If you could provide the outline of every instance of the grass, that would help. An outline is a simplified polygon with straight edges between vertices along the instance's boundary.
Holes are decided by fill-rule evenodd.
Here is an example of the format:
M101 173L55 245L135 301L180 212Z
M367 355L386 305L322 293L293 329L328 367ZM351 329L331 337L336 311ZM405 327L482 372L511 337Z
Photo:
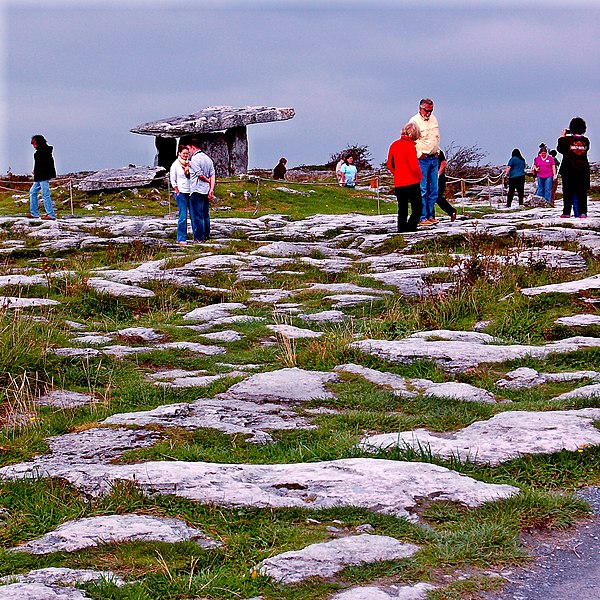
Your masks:
M336 396L295 407L315 428L270 431L274 442L257 446L242 435L227 435L214 429L157 428L163 439L153 447L128 451L119 461L172 460L259 464L285 464L370 456L355 447L365 434L426 428L438 432L452 432L505 410L553 410L600 406L599 399L557 401L552 398L590 381L548 384L525 390L502 390L494 384L509 371L524 365L545 372L598 369L600 349L585 349L544 359L525 358L476 368L452 377L434 362L423 360L393 365L348 347L357 338L401 339L424 329L471 330L476 323L486 321L485 331L506 343L541 344L573 335L572 329L554 324L557 317L596 310L583 298L559 293L527 297L519 289L571 280L582 276L537 264L525 268L501 261L540 242L512 236L497 238L475 229L472 234L435 237L408 247L405 237L391 233L369 251L375 257L396 251L423 260L426 266L454 267L453 274L431 277L431 283L452 281L455 287L436 297L406 298L387 294L374 303L344 310L348 318L341 324L309 325L292 313L284 315L251 301L252 290L266 287L294 291L292 298L306 313L331 308L327 292L302 290L310 283L348 283L380 289L386 287L370 278L365 265L355 264L341 273L324 270L322 251L315 250L306 261L293 257L267 274L269 281L241 280L228 268L194 269L199 285L228 290L223 292L159 281L142 284L156 293L152 299L116 298L95 292L87 284L100 267L129 270L146 261L164 259L166 268L184 267L205 250L192 247L174 252L162 245L108 243L77 251L44 253L37 240L27 239L25 247L0 259L0 274L19 272L42 275L44 285L3 287L2 294L60 300L57 308L0 312L0 466L25 461L48 450L47 437L93 428L110 415L214 397L239 379L223 378L202 389L172 389L155 386L144 375L170 367L226 374L232 365L260 365L261 371L292 367L326 372L343 363L354 363L412 379L457 380L486 389L512 404L484 404L418 397L406 399L346 372L330 388ZM118 483L105 498L86 498L61 480L45 479L0 482L0 548L0 576L48 566L110 569L134 581L123 589L104 583L83 585L92 598L134 600L206 598L325 599L340 589L357 584L432 581L440 586L428 598L467 599L498 585L485 570L522 565L528 560L518 537L524 529L564 529L586 514L587 506L570 495L577 487L600 484L600 451L594 446L579 451L522 457L493 467L462 461L437 459L426 451L395 450L378 454L381 459L432 462L485 482L517 485L521 495L471 509L448 502L421 499L416 510L424 525L352 507L326 510L232 508L202 504L171 496L145 497L129 482ZM130 326L152 327L170 341L205 341L182 317L194 308L224 301L242 301L249 307L244 313L262 319L210 329L235 329L243 339L227 344L227 355L204 356L182 351L158 350L122 358L62 358L48 352L51 348L71 345L76 332L65 322L78 320L88 332L111 333ZM72 518L133 512L180 518L224 543L221 549L207 552L190 543L168 544L138 542L43 556L6 552L8 548L40 536ZM280 586L253 570L264 558L331 538L330 525L349 535L368 522L374 533L421 545L421 551L410 559L345 568L334 581L310 580L298 586ZM314 194L292 195L275 189L281 183L229 179L219 182L213 216L252 217L259 191L257 216L274 213L298 219L313 215L346 213L377 214L377 200L368 192L354 192L334 186L285 182L285 186ZM99 204L94 212L136 215L164 216L166 192L141 189L137 196L129 192L96 196L74 193L75 215L88 216L85 204ZM96 403L67 411L36 405L37 398L52 388L91 393ZM214 254L221 255L251 252L261 245L240 228ZM321 338L292 340L265 327L276 322L325 332ZM347 255L354 245L342 226L327 231L322 237ZM14 200L6 193L0 194L0 214L15 214ZM5 223L0 230L0 240L18 240L22 235ZM108 228L91 224L87 234L110 239ZM587 254L588 275L600 272L597 260ZM382 212L394 214L396 203L381 202ZM597 338L597 326L576 331ZM469 260L459 261L453 254L468 254ZM489 206L471 211L483 216ZM314 415L315 408L330 409Z

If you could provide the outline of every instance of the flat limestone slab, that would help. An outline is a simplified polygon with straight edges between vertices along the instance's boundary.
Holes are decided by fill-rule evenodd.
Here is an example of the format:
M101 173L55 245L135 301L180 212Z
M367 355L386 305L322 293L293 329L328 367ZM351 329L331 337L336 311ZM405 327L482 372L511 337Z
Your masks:
M336 371L360 375L375 385L391 388L396 396L409 397L414 397L420 394L442 398L448 398L463 401L495 403L496 399L494 395L484 389L476 387L466 383L454 382L437 383L426 379L410 379L402 377L396 374L384 372L354 364L347 364L334 367Z
M130 514L90 517L66 522L48 534L11 549L13 551L39 555L62 551L69 552L105 544L138 541L157 541L173 543L181 541L193 540L204 548L214 548L222 544L208 538L199 530L191 527L179 519L158 517L149 515Z
M184 320L198 322L209 322L218 319L228 317L232 311L237 310L246 309L245 305L241 303L221 303L197 308L191 311L183 316Z
M581 314L565 317L561 317L556 319L555 323L575 327L583 327L593 325L600 325L600 315L592 314Z
M75 569L55 567L48 568L33 570L25 574L11 575L0 578L0 583L39 583L49 585L73 586L79 583L85 583L93 581L104 581L112 583L120 588L125 584L124 580L110 571L99 571L84 569Z
M75 408L95 402L96 400L92 395L64 390L52 390L35 400L35 403L40 406L52 406L63 409L68 408Z
M318 338L323 336L323 332L318 332L285 324L276 324L274 325L267 325L267 328L283 337L291 339L295 339Z
M156 432L141 429L135 430L120 428L93 428L88 430L51 437L46 439L51 452L36 456L31 461L14 464L9 467L17 479L22 475L26 477L33 473L67 469L70 464L98 464L111 461L121 456L128 450L153 446L162 436Z
M574 281L558 284L552 284L530 288L524 288L519 291L526 296L532 296L544 293L564 293L575 294L581 291L600 289L600 275L595 275L590 277Z
M588 445L600 445L600 430L593 425L594 421L600 419L600 409L587 408L582 410L537 412L519 411L509 411L497 414L489 420L476 422L465 428L453 433L434 433L424 429L375 435L364 438L360 444L361 448L368 451L397 447L404 447L416 449L428 449L435 455L445 458L458 457L462 460L495 465L524 455L535 454L550 454L563 450L575 451Z
M213 428L228 434L240 434L250 436L248 441L259 443L272 442L272 437L264 430L291 429L312 429L316 427L293 411L284 409L278 404L267 403L259 404L252 402L224 398L208 399L203 398L193 403L179 403L160 406L152 410L118 414L108 417L102 424L137 426L141 427L153 425L167 427L179 427L193 430L201 428ZM188 378L192 381L199 378ZM214 375L214 380L220 377Z
M582 371L555 373L541 373L534 369L526 367L521 367L507 373L503 378L497 381L495 385L499 388L506 389L518 389L529 388L551 382L556 382L579 381L585 379L590 379L594 381L600 381L600 372L594 371Z
M419 546L403 543L393 537L367 534L362 535L343 537L331 541L313 544L298 551L289 551L265 560L256 568L261 573L267 575L279 582L286 584L298 583L310 577L330 578L347 566L366 564L375 562L400 559L409 557L419 551Z
M164 169L159 167L135 166L112 169L105 169L94 173L79 181L77 185L78 189L85 191L94 191L115 189L130 188L149 185L160 175L165 173Z
M449 371L464 371L488 363L498 363L526 357L544 358L553 353L569 353L583 348L600 347L600 338L578 336L549 343L541 346L521 345L495 345L475 342L418 339L412 336L398 341L367 339L351 343L350 347L394 363L409 363L415 360L424 359L433 360Z
M421 582L411 586L394 585L384 588L371 586L357 587L338 593L331 597L331 600L426 600L428 592L436 589L436 586L425 582Z
M0 309L8 309L25 308L47 306L55 306L60 304L60 302L54 300L41 298L27 298L4 296L0 296Z
M229 390L219 396L234 399L238 399L256 402L283 402L296 403L317 399L325 399L334 398L333 394L326 389L325 384L337 382L339 378L335 373L308 371L294 367L256 374L243 381L233 385Z
M0 587L0 600L83 600L91 598L81 590L73 588L47 585L42 583L14 583L16 584L5 585Z
M600 384L591 384L593 385L584 386L571 391L560 395L554 398L554 400L576 399L585 398L600 398Z
M148 289L142 288L138 286L119 283L96 277L88 278L87 285L98 292L116 297L133 297L150 298L155 296L154 292Z
M175 495L206 504L214 504L230 507L297 507L320 509L342 506L358 506L374 511L417 520L411 513L419 498L428 497L434 500L452 500L472 507L518 494L519 490L513 486L483 483L440 466L429 464L365 458L358 458L312 463L260 465L169 461L157 461L138 464L117 465L111 464L87 464L49 465L45 468L27 469L14 464L0 469L0 479L18 479L39 476L54 476L63 478L86 494L96 496L108 494L117 480L135 481L142 490L151 495Z

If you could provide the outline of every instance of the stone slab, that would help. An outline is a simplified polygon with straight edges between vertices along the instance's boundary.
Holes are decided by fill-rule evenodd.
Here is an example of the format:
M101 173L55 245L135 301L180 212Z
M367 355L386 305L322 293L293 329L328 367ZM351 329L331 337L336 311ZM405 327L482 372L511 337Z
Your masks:
M170 117L141 124L131 129L132 133L165 137L179 137L192 134L215 132L255 124L287 120L293 118L295 114L294 109L288 107L282 108L262 106L249 106L237 108L230 106L210 106L192 114Z
M0 296L0 309L10 309L27 308L47 306L56 306L60 304L60 302L54 300L41 298L28 298L4 296Z
M15 479L55 476L63 478L85 493L94 496L104 495L110 492L115 482L125 480L134 481L141 490L152 495L175 495L205 504L214 504L230 507L299 507L317 509L345 506L359 506L370 510L413 520L417 520L412 511L420 498L455 501L470 506L479 506L483 503L513 496L519 493L518 489L509 485L487 484L433 464L364 458L310 463L256 465L169 461L157 461L138 464L87 464L49 465L45 468L27 469L17 464L0 468L0 479Z
M106 419L101 423L108 425L179 427L192 430L203 428L217 429L229 435L239 434L249 436L248 441L259 443L272 442L272 437L266 430L291 429L312 429L316 427L292 411L283 409L280 405L269 403L259 404L252 402L223 398L211 399L203 398L193 403L179 403L160 406L152 410L115 414Z
M351 343L350 347L394 363L409 363L415 360L423 359L435 361L449 371L464 371L488 363L500 363L525 357L544 358L553 353L561 354L573 352L580 349L600 347L600 338L576 336L538 346L524 345L496 345L471 342L436 340L425 341L418 338L411 337L396 341L368 339Z
M57 552L70 552L106 544L139 541L156 541L172 543L192 540L205 549L219 547L220 543L208 538L199 530L191 527L181 520L140 514L126 514L89 517L64 523L50 533L11 549L13 551L39 555Z
M325 399L334 398L333 394L326 389L325 384L339 381L338 376L334 373L304 370L294 367L268 372L258 373L241 382L235 384L226 392L219 396L231 399L247 400L254 402L276 402L297 403L317 399Z
M163 176L166 172L163 168L159 167L136 166L111 169L106 169L98 171L80 180L77 184L78 189L82 191L99 191L104 190L133 188L151 185L157 177Z
M436 586L425 582L421 582L411 586L393 585L384 588L372 586L356 587L333 595L330 600L426 600L429 591L436 589Z
M361 441L360 446L363 450L374 451L396 447L404 447L431 451L433 455L445 458L457 457L464 461L469 461L494 465L529 454L550 454L563 450L576 451L588 445L600 445L600 430L593 425L594 421L600 419L600 409L589 408L580 410L539 412L531 411L509 411L497 414L489 420L476 422L463 429L450 433L436 433L423 429L368 436Z
M83 600L91 598L81 590L73 588L47 585L42 583L15 583L10 585L0 586L0 600Z
M73 392L68 390L51 390L34 401L38 406L51 406L63 409L76 408L95 402L96 398L90 395L77 392Z
M0 583L39 583L49 585L71 586L84 583L105 581L121 587L125 584L124 580L110 571L99 571L84 569L74 569L59 567L50 567L46 568L34 570L27 573L15 575L11 575L0 578Z
M297 551L288 551L265 560L256 568L259 572L270 577L283 584L291 584L298 583L312 577L330 578L347 566L361 565L377 562L407 558L419 551L420 547L413 544L403 543L393 537L368 534L344 537L325 542L313 544Z
M533 296L545 293L561 293L576 294L582 291L591 290L596 290L600 289L600 275L595 275L590 277L574 281L557 284L552 284L536 287L528 288L524 288L519 291L524 295L529 296Z

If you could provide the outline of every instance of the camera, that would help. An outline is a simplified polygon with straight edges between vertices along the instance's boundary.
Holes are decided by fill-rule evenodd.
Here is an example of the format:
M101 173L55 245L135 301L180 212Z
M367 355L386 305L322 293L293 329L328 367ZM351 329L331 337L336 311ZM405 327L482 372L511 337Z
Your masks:
M571 133L570 129L565 129L565 133L566 135L570 135Z

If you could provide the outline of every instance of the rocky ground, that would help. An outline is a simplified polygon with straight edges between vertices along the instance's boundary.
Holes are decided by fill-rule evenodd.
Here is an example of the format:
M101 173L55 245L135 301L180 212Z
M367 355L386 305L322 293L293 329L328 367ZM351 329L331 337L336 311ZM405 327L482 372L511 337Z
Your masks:
M29 264L2 271L0 290L21 291L0 297L2 309L33 319L44 319L60 308L61 298L30 293L52 287L57 280L81 283L81 275L71 269L43 269L46 258L102 252L139 245L171 253L170 257L124 265L103 264L86 275L84 284L102 298L152 300L164 285L200 291L210 299L181 314L167 314L160 325L146 326L134 320L126 326L95 328L93 320L63 320L70 342L47 347L56 360L134 360L157 353L201 357L219 369L183 369L177 360L145 371L146 385L172 391L195 391L195 399L110 414L93 425L47 438L47 450L0 467L0 477L4 482L56 478L91 500L104 498L121 482L132 482L149 497L170 496L226 510L357 507L424 526L419 507L425 497L431 504L449 502L473 508L522 494L518 485L490 482L449 467L451 460L494 468L521 457L583 451L600 445L600 368L543 368L547 359L600 348L598 325L600 233L600 206L592 202L588 219L561 219L559 209L492 210L473 220L459 203L459 217L454 223L444 217L438 226L406 235L398 243L394 216L318 215L296 222L275 214L253 219L214 219L211 242L183 248L172 243L173 219L117 216L68 218L52 222L10 217L0 218L0 225L8 234L0 243L3 258L28 258ZM576 314L562 314L556 325L571 333L539 343L518 343L488 333L486 321L465 330L424 328L408 335L371 335L364 323L394 299L447 298L473 267L472 255L453 253L452 261L436 265L419 249L434 241L476 237L500 241L509 251L480 256L490 274L507 265L569 273L567 280L512 291L523 296L568 295L585 307ZM349 413L335 406L337 386L351 378L405 401L423 400L489 406L488 416L449 431L368 427L356 439L355 455L329 459L245 464L178 460L122 460L126 452L150 450L176 430L191 432L206 428L265 447L273 443L277 432L319 429L319 415ZM336 577L345 568L387 561L404 561L424 550L419 544L377 533L366 524L353 530L332 526L329 539L265 558L248 571L289 586L322 578L341 587L324 597L346 600L432 597L464 574L422 581L373 576L372 581L353 586ZM224 542L178 519L140 514L107 514L71 520L27 539L9 551L41 555L138 540L192 541L211 553ZM74 585L102 579L119 588L136 579L136 574L77 568L73 565L7 573L0 588L0 599L96 598ZM344 327L345 352L354 359L322 370L295 366L296 345L312 343L314 352ZM288 365L243 364L232 349L243 341L250 323L261 323L271 334L257 341L257 347L275 346L288 355ZM97 394L50 385L36 399L37 407L72 412L100 401ZM550 385L563 386L539 411L521 407L517 395ZM440 377L403 376L400 367L418 360L434 364ZM498 367L501 373L487 385L474 385L471 374ZM398 460L393 450L421 452L424 448L430 460ZM501 568L488 570L488 576L510 580L512 575ZM280 285L282 273L289 272L295 285ZM242 250L231 252L232 238L245 242ZM202 391L216 385L222 390L209 396ZM538 598L513 592L505 598ZM236 294L224 282L245 288ZM188 336L178 341L169 328Z

